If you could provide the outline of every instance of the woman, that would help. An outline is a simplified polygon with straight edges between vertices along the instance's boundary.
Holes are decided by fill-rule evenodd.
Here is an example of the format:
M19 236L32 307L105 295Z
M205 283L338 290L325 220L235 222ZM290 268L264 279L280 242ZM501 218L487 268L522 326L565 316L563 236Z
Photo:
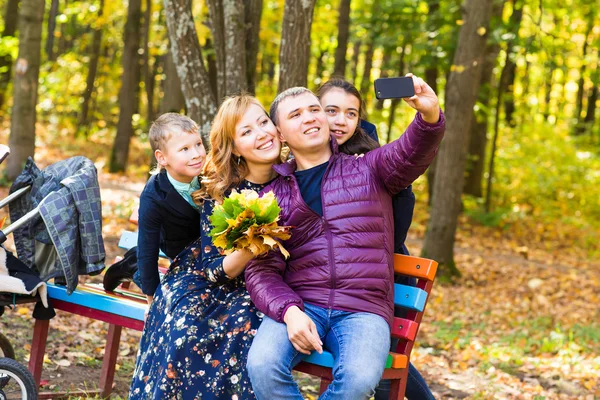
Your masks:
M246 370L246 355L262 316L253 305L246 290L242 272L253 256L249 251L236 251L224 257L214 246L208 234L211 229L209 220L215 201L221 201L233 188L260 190L277 175L270 167L280 160L281 145L277 137L277 131L261 104L252 96L240 95L226 99L219 109L210 133L211 150L203 171L203 187L196 197L205 197L201 218L201 237L176 257L157 290L146 321L130 393L130 399L182 398L223 399L255 399Z
M320 87L317 94L328 119L331 134L335 137L341 152L348 154L362 154L380 146L377 140L377 134L375 126L364 121L365 115L362 98L359 91L350 83L340 78L333 78ZM409 254L404 242L412 219L415 202L415 198L410 186L393 197L394 219L394 252L401 254ZM415 367L410 363L406 394L407 399L435 399L423 378ZM376 400L389 398L389 381L382 381L375 395ZM414 279L409 280L398 275L395 282L414 286L416 283ZM397 310L395 316L404 316L403 310ZM394 341L392 347L393 350L398 342Z

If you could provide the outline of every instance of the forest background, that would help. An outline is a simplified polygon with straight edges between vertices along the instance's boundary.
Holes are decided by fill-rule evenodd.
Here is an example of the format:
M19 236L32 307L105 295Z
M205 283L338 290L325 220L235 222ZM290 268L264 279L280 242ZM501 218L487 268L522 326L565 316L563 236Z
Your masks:
M369 121L377 124L382 144L398 137L415 115L403 102L374 99L373 80L412 72L426 80L437 91L448 120L446 137L433 167L414 184L418 202L408 244L412 254L422 254L440 261L441 270L413 358L440 397L459 398L600 396L600 333L598 304L600 261L600 124L598 120L600 73L600 1L570 0L221 0L131 0L127 2L60 0L0 0L0 142L11 145L12 154L2 167L3 196L29 155L42 167L69 156L86 155L99 169L103 200L104 228L109 258L119 254L115 244L135 204L153 160L147 136L150 123L164 111L181 111L196 119L206 136L219 100L242 89L255 93L266 106L282 88L303 84L313 89L333 75L345 77L359 87L366 101ZM85 374L97 368L98 350L83 339L101 333L103 325L71 316L59 316L74 336L48 350L53 373L63 375L57 386L92 384ZM119 390L125 392L139 335L129 331L123 345ZM0 327L18 326L25 332L31 330L26 306L2 317ZM59 370L70 366L85 372L68 380ZM308 380L304 389L308 397L314 395L314 382ZM26 358L27 337L23 335L20 355Z

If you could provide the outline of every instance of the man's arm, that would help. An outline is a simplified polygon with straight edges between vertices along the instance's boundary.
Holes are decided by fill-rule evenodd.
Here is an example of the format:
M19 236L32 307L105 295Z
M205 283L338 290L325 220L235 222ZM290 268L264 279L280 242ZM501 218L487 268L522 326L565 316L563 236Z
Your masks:
M246 285L253 301L259 310L263 311L268 316L278 322L286 324L289 339L295 349L304 354L309 354L313 349L322 354L322 343L319 337L316 326L312 320L304 312L303 300L283 281L283 275L286 265L282 255L279 251L272 250L264 257L255 259L247 266L245 275L246 279Z
M265 256L253 259L246 268L245 275L247 288L253 301L259 310L263 312L272 319L278 322L284 322L284 315L288 308L295 305L304 311L302 299L283 281L283 274L285 270L286 264L282 254L279 251L271 250Z
M375 176L381 180L390 193L394 194L407 187L426 170L433 160L443 136L445 129L445 118L439 107L437 96L429 86L422 79L412 76L415 83L415 96L403 100L419 112L404 134L395 141L378 149L373 150L365 155L365 160L369 165Z

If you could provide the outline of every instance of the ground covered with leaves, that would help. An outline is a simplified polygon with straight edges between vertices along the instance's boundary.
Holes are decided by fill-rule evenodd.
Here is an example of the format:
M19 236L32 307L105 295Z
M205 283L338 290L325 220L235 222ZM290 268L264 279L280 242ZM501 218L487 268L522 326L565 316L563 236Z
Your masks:
M496 227L484 226L475 217L462 216L456 246L456 262L463 276L450 283L436 282L411 359L433 389L437 399L594 399L600 397L600 260L586 246L579 246L577 235L561 232L560 227L534 220L524 220ZM52 321L43 377L46 390L94 389L99 376L107 327L104 323L60 312ZM135 171L127 176L105 173L102 161L98 161L102 191L104 226L103 231L107 252L107 264L124 252L116 247L121 230L136 228L127 221L145 182L144 173ZM0 319L0 329L12 342L20 362L27 363L33 326L31 307L23 306L5 312ZM119 396L126 397L141 332L123 330L114 392ZM427 218L424 183L418 180L415 189L419 197L414 222L407 243L412 254L419 254ZM70 148L49 144L37 147L40 166L81 152L82 145L76 143ZM306 376L300 376L300 385L306 398L317 398L318 381ZM108 149L102 146L86 146L89 158L102 160ZM137 165L147 164L147 151L140 147L131 154L143 154L132 162ZM8 188L0 188L0 198L6 196ZM101 277L86 278L99 283Z

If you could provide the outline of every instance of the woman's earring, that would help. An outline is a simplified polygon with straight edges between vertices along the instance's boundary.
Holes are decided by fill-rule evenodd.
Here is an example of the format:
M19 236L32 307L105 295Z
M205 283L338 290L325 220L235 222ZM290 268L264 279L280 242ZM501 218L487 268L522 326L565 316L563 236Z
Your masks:
M239 167L241 160L241 156L238 156L237 160L237 164Z

